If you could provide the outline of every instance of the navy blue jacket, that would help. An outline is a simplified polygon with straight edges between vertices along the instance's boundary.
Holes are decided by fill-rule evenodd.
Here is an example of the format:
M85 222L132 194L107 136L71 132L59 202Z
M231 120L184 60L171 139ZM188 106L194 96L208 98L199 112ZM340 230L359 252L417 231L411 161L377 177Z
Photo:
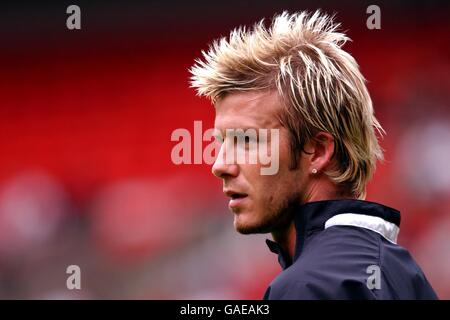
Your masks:
M272 282L265 293L264 299L438 299L419 266L415 262L407 250L396 244L400 223L400 215L399 211L377 203L359 200L344 199L310 202L300 206L296 211L294 220L297 233L296 245L294 259L290 258L276 242L266 240L270 250L278 255L278 259L283 270Z

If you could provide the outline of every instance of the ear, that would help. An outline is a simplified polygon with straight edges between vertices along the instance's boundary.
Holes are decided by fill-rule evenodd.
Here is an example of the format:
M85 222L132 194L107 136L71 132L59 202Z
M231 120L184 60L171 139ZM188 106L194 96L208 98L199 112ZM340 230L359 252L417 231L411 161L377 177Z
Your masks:
M334 152L334 140L333 136L329 133L325 132L319 132L305 145L305 149L309 154L307 166L308 171L311 173L323 172L329 165L331 163Z

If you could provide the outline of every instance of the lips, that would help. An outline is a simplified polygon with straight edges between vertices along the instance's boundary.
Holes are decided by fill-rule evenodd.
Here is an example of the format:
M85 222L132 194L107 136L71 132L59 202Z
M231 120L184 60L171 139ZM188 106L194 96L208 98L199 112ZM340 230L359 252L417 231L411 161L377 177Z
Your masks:
M246 199L248 196L248 194L240 192L233 190L224 190L225 195L226 195L231 198L229 202L229 206L231 209L236 208L242 205L242 204Z

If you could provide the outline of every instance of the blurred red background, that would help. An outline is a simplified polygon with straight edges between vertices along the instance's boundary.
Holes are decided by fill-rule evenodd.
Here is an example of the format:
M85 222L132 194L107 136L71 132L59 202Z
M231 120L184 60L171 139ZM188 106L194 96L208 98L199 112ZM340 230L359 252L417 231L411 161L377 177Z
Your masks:
M387 162L379 165L374 179L369 186L368 200L377 201L398 209L403 213L399 243L409 249L422 267L441 298L450 298L450 113L449 105L450 75L449 9L434 2L399 1L380 3L382 30L366 29L368 2L258 1L216 3L204 2L186 3L182 2L148 3L135 1L78 2L82 15L82 30L69 31L65 26L67 2L57 2L15 2L2 5L0 16L1 61L0 100L0 298L236 298L260 299L267 285L279 270L276 257L269 253L263 241L267 236L242 236L235 233L219 181L211 175L209 165L174 165L169 155L174 144L169 138L174 129L185 128L192 132L194 120L202 120L204 130L213 126L214 111L207 100L197 98L188 83L188 69L213 39L227 34L237 25L250 25L264 17L270 19L276 12L320 9L336 15L352 41L345 47L359 62L373 99L377 116L388 134L382 142ZM83 290L70 292L66 287L66 267L72 264L81 266Z

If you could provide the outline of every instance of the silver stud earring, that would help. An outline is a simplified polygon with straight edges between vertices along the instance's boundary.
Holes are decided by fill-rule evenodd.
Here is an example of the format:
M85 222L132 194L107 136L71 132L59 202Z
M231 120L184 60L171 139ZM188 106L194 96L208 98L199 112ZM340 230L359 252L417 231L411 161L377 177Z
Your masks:
M313 174L316 174L317 173L317 169L315 168L313 168L312 171Z

